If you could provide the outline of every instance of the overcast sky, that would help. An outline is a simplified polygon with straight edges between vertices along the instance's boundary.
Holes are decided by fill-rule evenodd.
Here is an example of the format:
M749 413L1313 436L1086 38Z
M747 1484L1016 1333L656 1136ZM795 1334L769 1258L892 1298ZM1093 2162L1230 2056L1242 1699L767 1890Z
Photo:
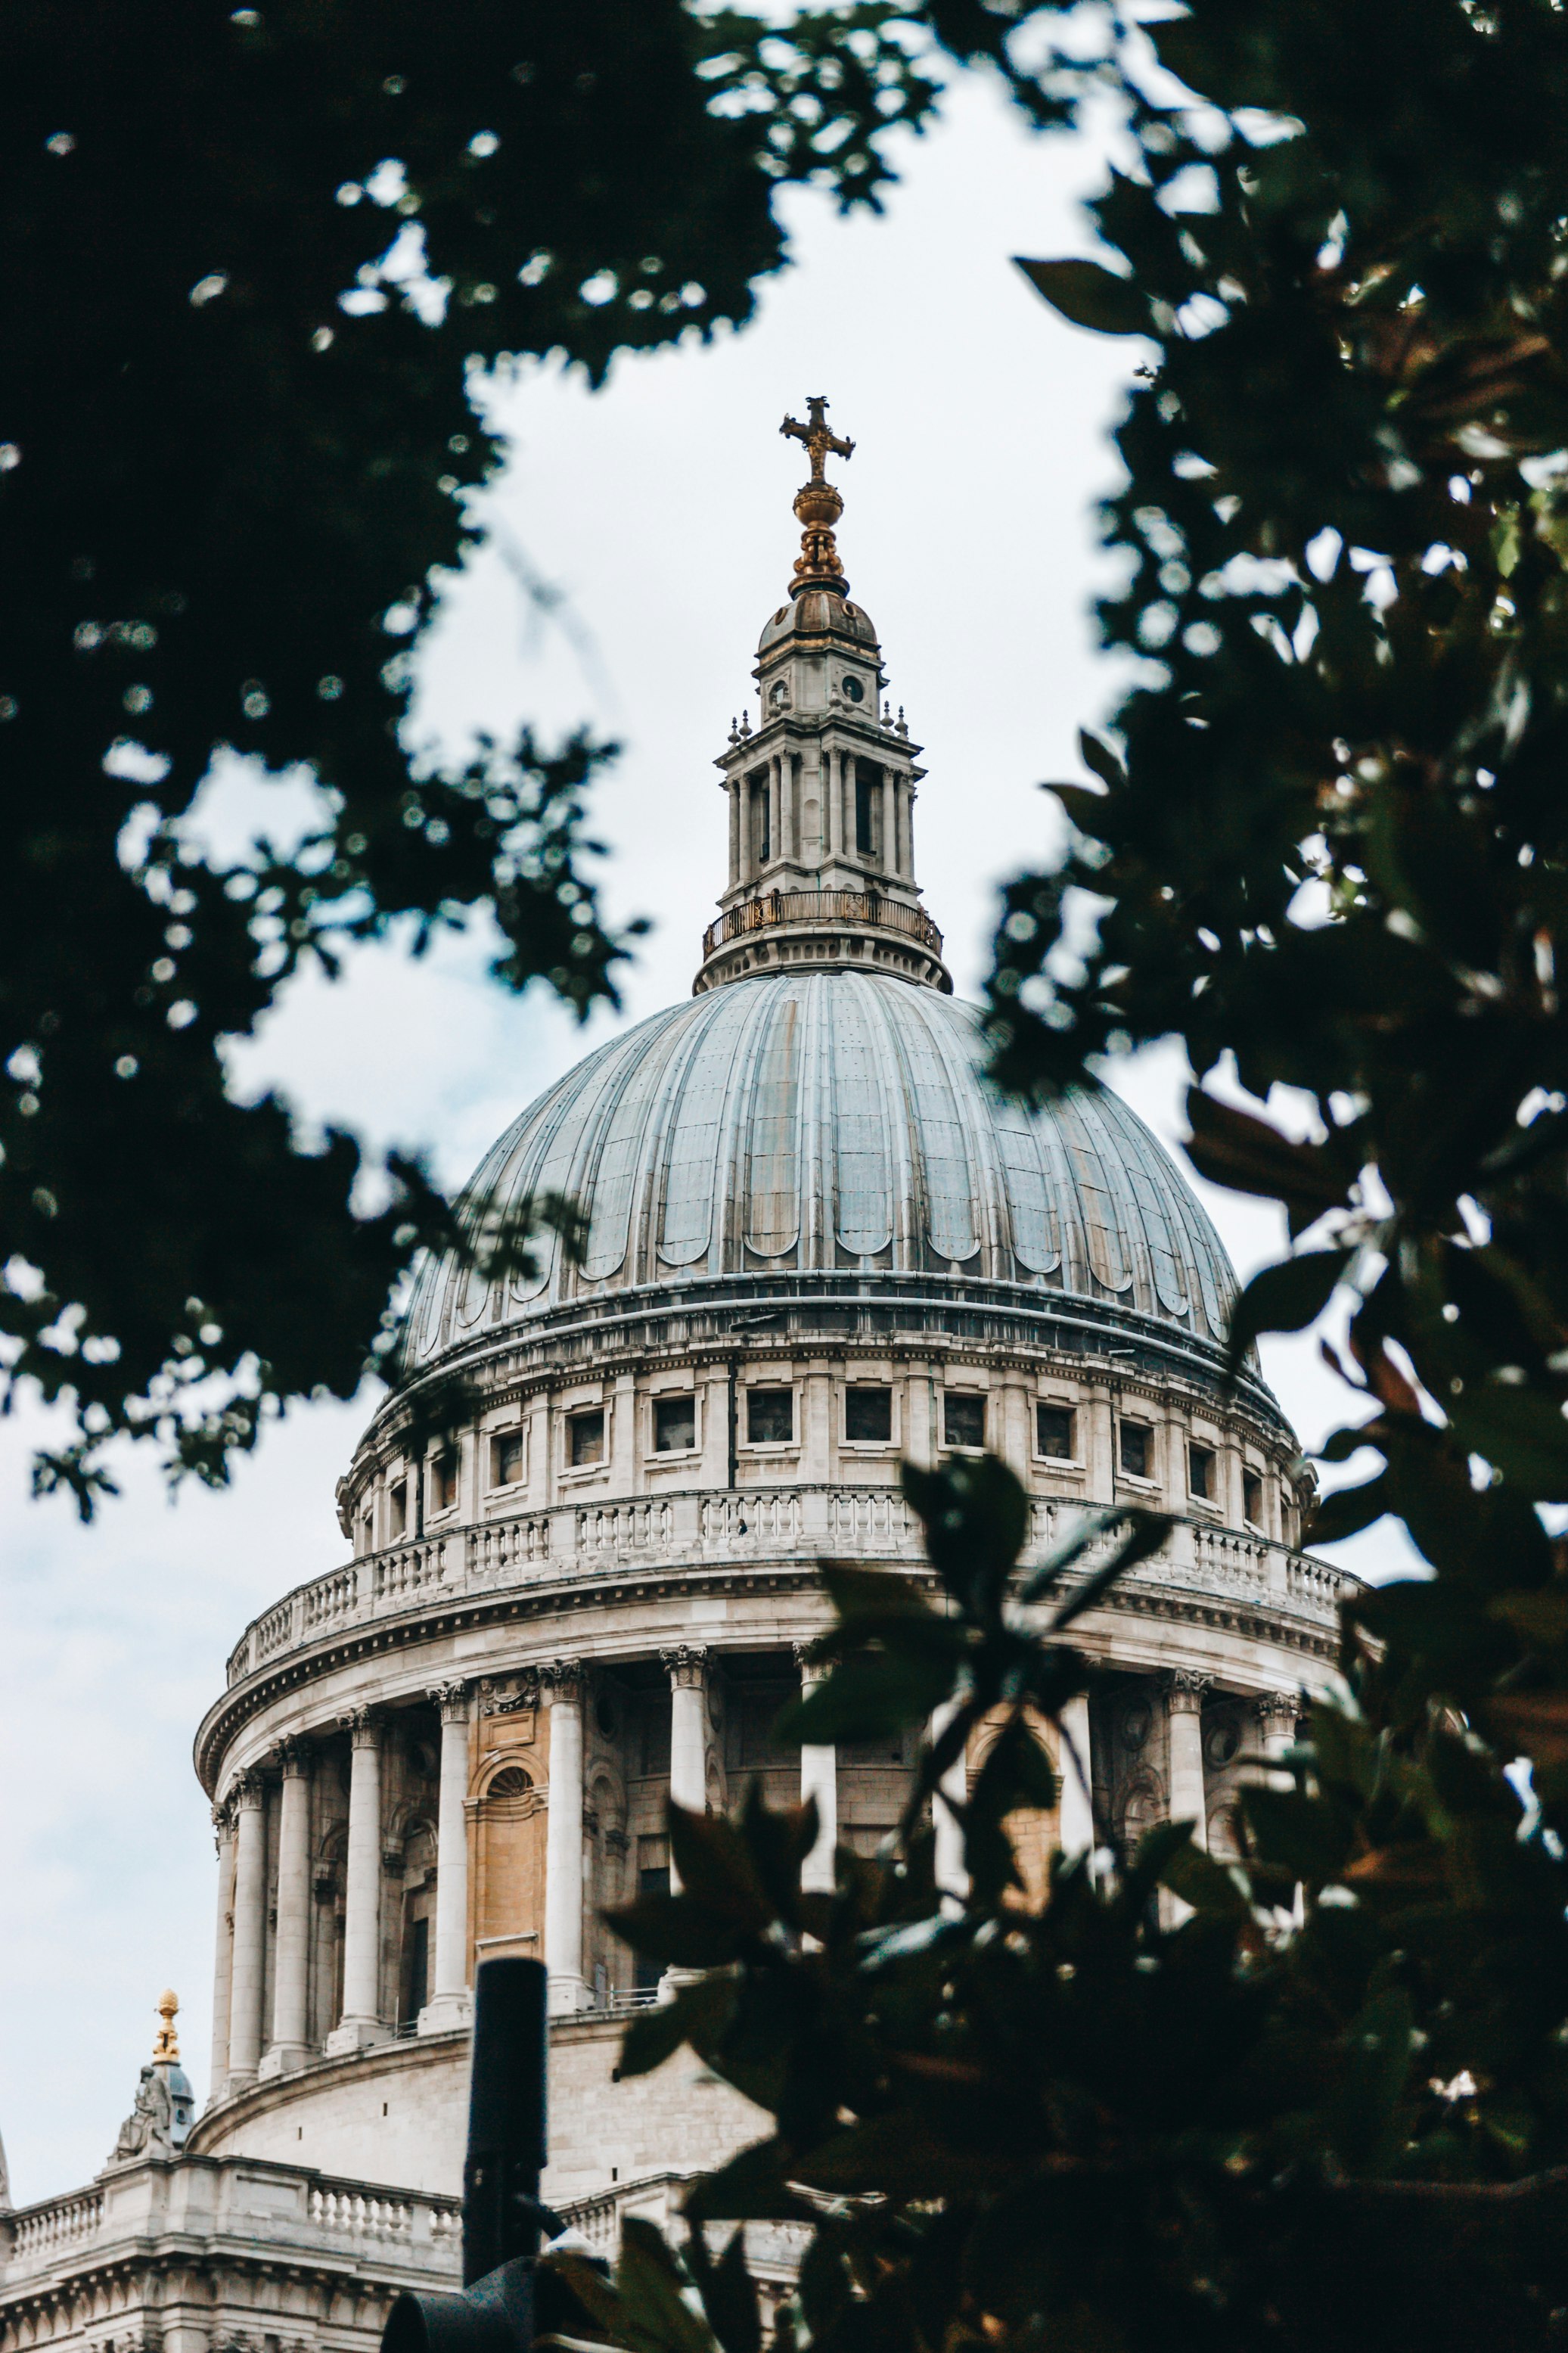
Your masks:
M1139 347L1076 332L1047 312L1008 258L1086 251L1089 232L1078 206L1101 168L1090 146L1029 137L985 86L967 84L938 132L902 150L907 174L883 218L842 223L816 197L791 204L797 266L764 291L759 321L742 336L621 363L605 392L541 369L495 404L514 454L484 513L492 542L450 589L422 648L416 727L455 753L480 728L504 734L526 717L547 735L586 719L626 747L596 803L612 908L657 923L626 984L626 1022L685 996L724 872L726 827L713 761L749 696L756 636L790 577L801 452L777 434L782 413L826 392L834 428L856 438L838 543L856 595L878 623L892 682L929 771L917 810L917 865L962 995L978 988L1000 876L1047 848L1050 810L1037 784L1076 773L1075 732L1114 703L1116 676L1093 649L1094 501L1116 479L1109 438ZM0 2117L17 2203L68 2189L102 2165L150 2048L161 1988L178 1989L186 2066L205 2098L216 1872L206 1803L190 1768L191 1736L247 1619L342 1556L331 1495L372 1401L294 1412L221 1497L187 1490L172 1508L150 1463L122 1464L124 1496L84 1533L65 1504L26 1502L26 1457L44 1425L22 1414L0 1428L0 1788L6 1931L0 1940ZM485 942L471 936L414 964L389 948L362 955L337 987L303 981L234 1065L237 1088L283 1087L303 1121L346 1120L373 1140L424 1145L443 1179L458 1184L519 1109L616 1023L601 1016L584 1032L538 996L512 1001L484 980ZM1336 1396L1308 1343L1267 1353L1274 1386L1309 1443L1338 1419ZM1181 1137L1179 1058L1157 1051L1113 1075L1168 1141ZM1243 1273L1279 1249L1270 1215L1199 1187ZM285 785L215 802L214 836L260 815L275 833L300 793ZM1375 1531L1346 1555L1375 1575L1401 1563L1393 1538ZM560 592L559 617L542 618L526 580Z

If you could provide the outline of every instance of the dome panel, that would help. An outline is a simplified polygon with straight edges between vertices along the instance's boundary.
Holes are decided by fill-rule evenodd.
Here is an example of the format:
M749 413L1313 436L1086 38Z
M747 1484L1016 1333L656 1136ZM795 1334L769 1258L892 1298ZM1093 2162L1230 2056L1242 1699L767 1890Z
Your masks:
M442 1350L580 1299L668 1282L687 1267L718 1277L771 1261L829 1272L849 1257L868 1275L948 1271L1136 1312L1214 1345L1222 1341L1235 1280L1211 1225L1172 1160L1126 1104L1105 1090L1084 1091L1036 1113L1004 1101L985 1082L979 1013L946 996L887 974L830 970L751 975L669 1009L599 1049L515 1122L481 1166L470 1190L514 1206L550 1189L574 1198L589 1222L585 1261L573 1268L552 1238L542 1242L535 1282L487 1286L453 1260L424 1264L416 1282L407 1325L410 1367L434 1363Z
M887 1117L880 1065L873 1048L873 1036L859 976L844 975L826 1042L831 1060L826 1080L832 1105L836 1228L838 1242L853 1256L874 1257L888 1248L892 1237L891 1193Z
M675 1096L664 1191L659 1257L669 1265L694 1265L708 1255L711 1241L714 1199L718 1183L720 1146L734 1082L740 1038L757 1008L747 991L738 988L716 992L708 1001L708 1019L697 1021L693 1050L687 1060L679 1093Z
M795 1249L800 1230L799 1167L799 1102L801 1059L798 1031L802 1008L798 991L788 987L772 1008L764 1042L757 1059L748 1133L746 1241L758 1256L780 1257Z

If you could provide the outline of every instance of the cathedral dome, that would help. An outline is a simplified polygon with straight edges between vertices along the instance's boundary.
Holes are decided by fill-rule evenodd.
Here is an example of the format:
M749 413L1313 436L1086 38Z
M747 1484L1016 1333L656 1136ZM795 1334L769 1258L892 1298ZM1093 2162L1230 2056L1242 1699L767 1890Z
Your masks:
M1080 1093L1033 1116L985 1082L979 1012L935 990L881 974L837 970L752 975L656 1016L592 1054L522 1113L480 1164L468 1192L504 1211L552 1193L574 1200L587 1223L586 1254L576 1267L552 1236L542 1244L535 1278L488 1281L450 1257L422 1270L407 1323L410 1370L574 1301L721 1277L835 1270L871 1278L922 1273L1013 1284L1161 1324L1213 1347L1221 1344L1235 1278L1214 1229L1163 1147L1121 1100L1107 1091Z

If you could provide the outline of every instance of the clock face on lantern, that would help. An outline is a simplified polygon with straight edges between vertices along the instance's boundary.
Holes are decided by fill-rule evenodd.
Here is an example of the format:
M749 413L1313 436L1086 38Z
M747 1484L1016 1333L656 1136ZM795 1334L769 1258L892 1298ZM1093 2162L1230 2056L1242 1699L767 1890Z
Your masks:
M846 675L842 682L844 694L851 702L859 703L864 700L865 689L862 681L855 675Z

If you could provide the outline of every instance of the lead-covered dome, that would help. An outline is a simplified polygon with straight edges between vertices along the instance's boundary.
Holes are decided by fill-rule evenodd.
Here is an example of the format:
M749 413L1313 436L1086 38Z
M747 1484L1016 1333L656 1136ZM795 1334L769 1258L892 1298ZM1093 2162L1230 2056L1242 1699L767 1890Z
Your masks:
M537 1279L488 1282L453 1259L425 1265L408 1317L409 1369L575 1299L767 1271L842 1270L871 1278L919 1271L1021 1284L1153 1319L1212 1345L1222 1342L1235 1279L1216 1233L1163 1147L1119 1097L1097 1089L1034 1115L999 1095L984 1080L978 1010L933 990L877 974L836 970L752 976L662 1012L596 1050L521 1115L477 1170L469 1193L509 1208L552 1192L575 1200L588 1223L585 1258L574 1268L553 1238L542 1244Z

